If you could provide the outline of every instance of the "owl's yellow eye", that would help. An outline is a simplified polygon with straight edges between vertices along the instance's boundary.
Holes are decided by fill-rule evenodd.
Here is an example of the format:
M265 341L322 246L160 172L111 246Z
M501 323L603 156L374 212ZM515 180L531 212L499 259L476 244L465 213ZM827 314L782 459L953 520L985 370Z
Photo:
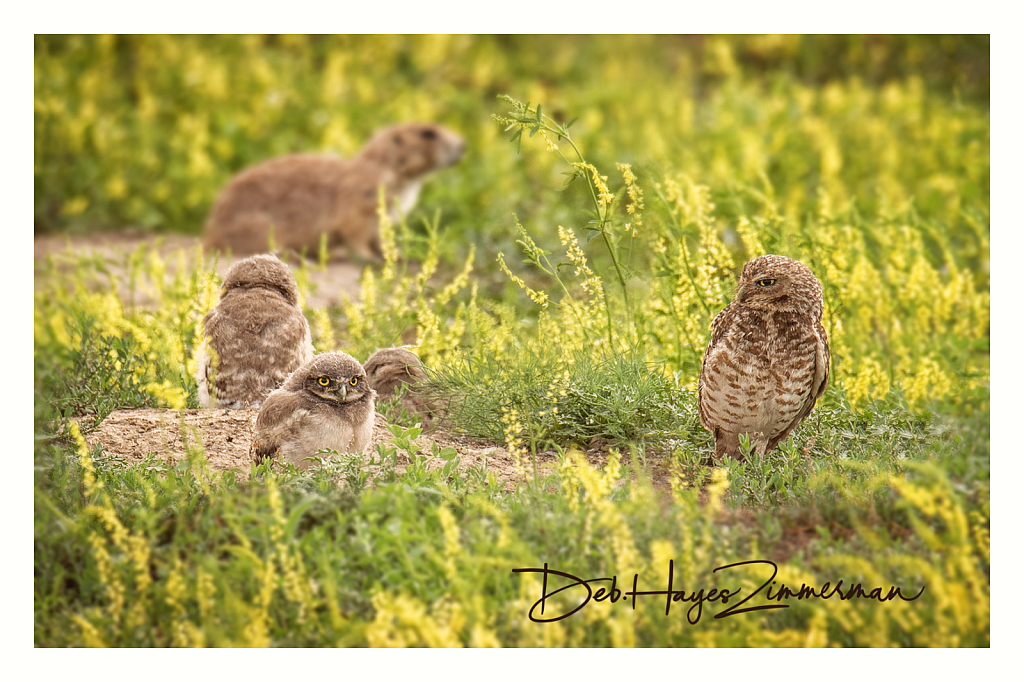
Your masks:
M358 377L353 377L349 382L351 386L355 387L354 386L358 385L359 381Z
M761 279L756 282L759 286L764 287L770 286L776 283L776 279Z
M330 381L331 380L327 377L319 377L317 381L318 381L319 385L324 386L325 386L329 385Z

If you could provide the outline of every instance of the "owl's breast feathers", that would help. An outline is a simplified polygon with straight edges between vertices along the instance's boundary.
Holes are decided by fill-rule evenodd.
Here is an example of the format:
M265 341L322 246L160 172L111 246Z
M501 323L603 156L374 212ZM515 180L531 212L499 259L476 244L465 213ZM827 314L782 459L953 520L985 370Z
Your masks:
M340 453L361 452L368 446L372 437L375 392L369 388L359 398L345 402L333 402L305 395L303 391L290 392L283 388L271 393L263 404L255 424L255 437L251 449L252 458L258 462L268 458L282 458L302 468L306 467L306 458L315 457L320 450L334 450Z
M828 348L825 333L819 322L806 315L783 311L767 311L731 304L718 314L712 324L712 335L704 358L698 387L700 420L705 427L713 431L717 428L736 433L761 432L769 439L769 449L788 434L809 412L824 390L828 374Z

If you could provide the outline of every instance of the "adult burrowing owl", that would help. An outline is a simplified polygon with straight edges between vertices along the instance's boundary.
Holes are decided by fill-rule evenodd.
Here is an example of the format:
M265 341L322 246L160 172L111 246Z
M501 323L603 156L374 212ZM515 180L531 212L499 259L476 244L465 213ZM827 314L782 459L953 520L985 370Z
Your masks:
M223 283L220 302L204 317L205 342L197 355L197 374L199 401L203 407L233 408L258 407L267 395L282 384L291 372L313 357L310 328L298 304L298 291L295 279L286 265L273 255L265 254L246 258L231 267Z
M363 366L371 386L376 392L380 401L394 398L396 394L402 393L400 401L403 408L411 415L419 415L425 427L429 427L436 412L436 406L423 392L422 384L428 377L419 358L414 354L402 348L386 348L373 353ZM402 386L407 387L403 394Z
M822 287L809 268L799 261L779 255L764 255L750 261L743 267L735 299L715 317L698 384L700 422L715 436L715 456L720 461L726 454L740 460L739 434L747 433L757 452L763 454L777 445L808 415L825 390L829 369L829 351L827 335L821 323L823 311Z
M320 449L333 449L340 454L364 452L370 443L374 420L375 392L370 386L361 364L351 356L341 352L319 354L294 372L280 389L275 390L265 400L256 419L254 438L250 452L256 461L279 457L303 470L309 466L307 458L315 456Z

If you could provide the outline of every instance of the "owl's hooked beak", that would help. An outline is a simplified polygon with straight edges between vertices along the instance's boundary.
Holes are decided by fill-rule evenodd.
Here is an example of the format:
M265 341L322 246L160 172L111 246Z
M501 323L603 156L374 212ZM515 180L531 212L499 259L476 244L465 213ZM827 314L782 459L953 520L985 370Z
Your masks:
M351 397L349 397L349 390L351 385L346 382L340 386L337 393L341 402L348 402L351 400L357 400L365 394L365 386L363 391L354 391Z
M736 300L742 303L747 297L747 289L745 284L740 284L737 289L736 296Z

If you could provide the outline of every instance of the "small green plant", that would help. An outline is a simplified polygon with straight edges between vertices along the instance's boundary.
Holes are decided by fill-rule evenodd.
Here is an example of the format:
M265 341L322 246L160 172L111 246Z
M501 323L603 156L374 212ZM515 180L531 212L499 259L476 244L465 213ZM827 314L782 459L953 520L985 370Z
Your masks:
M502 415L513 409L524 421L524 436L530 449L546 448L553 444L587 444L597 436L611 442L657 441L685 437L695 425L694 415L687 409L693 397L674 387L657 366L641 358L625 355L597 358L583 351L566 353L557 349L511 350L499 360L468 358L439 370L431 383L432 390L451 397L446 423L459 431L501 442L506 439Z
M97 320L89 311L77 309L65 309L71 338L77 342L73 347L53 347L56 357L42 359L37 356L35 371L36 393L41 399L36 401L37 418L48 422L51 433L67 436L70 419L81 419L86 430L91 429L115 409L148 407L155 406L156 400L140 380L146 369L135 338L101 334L97 326Z
M409 392L409 385L402 382L394 396L383 399L379 395L375 403L375 408L378 413L384 416L389 424L400 425L407 428L422 426L420 415L414 412L410 413L403 404L403 399Z

